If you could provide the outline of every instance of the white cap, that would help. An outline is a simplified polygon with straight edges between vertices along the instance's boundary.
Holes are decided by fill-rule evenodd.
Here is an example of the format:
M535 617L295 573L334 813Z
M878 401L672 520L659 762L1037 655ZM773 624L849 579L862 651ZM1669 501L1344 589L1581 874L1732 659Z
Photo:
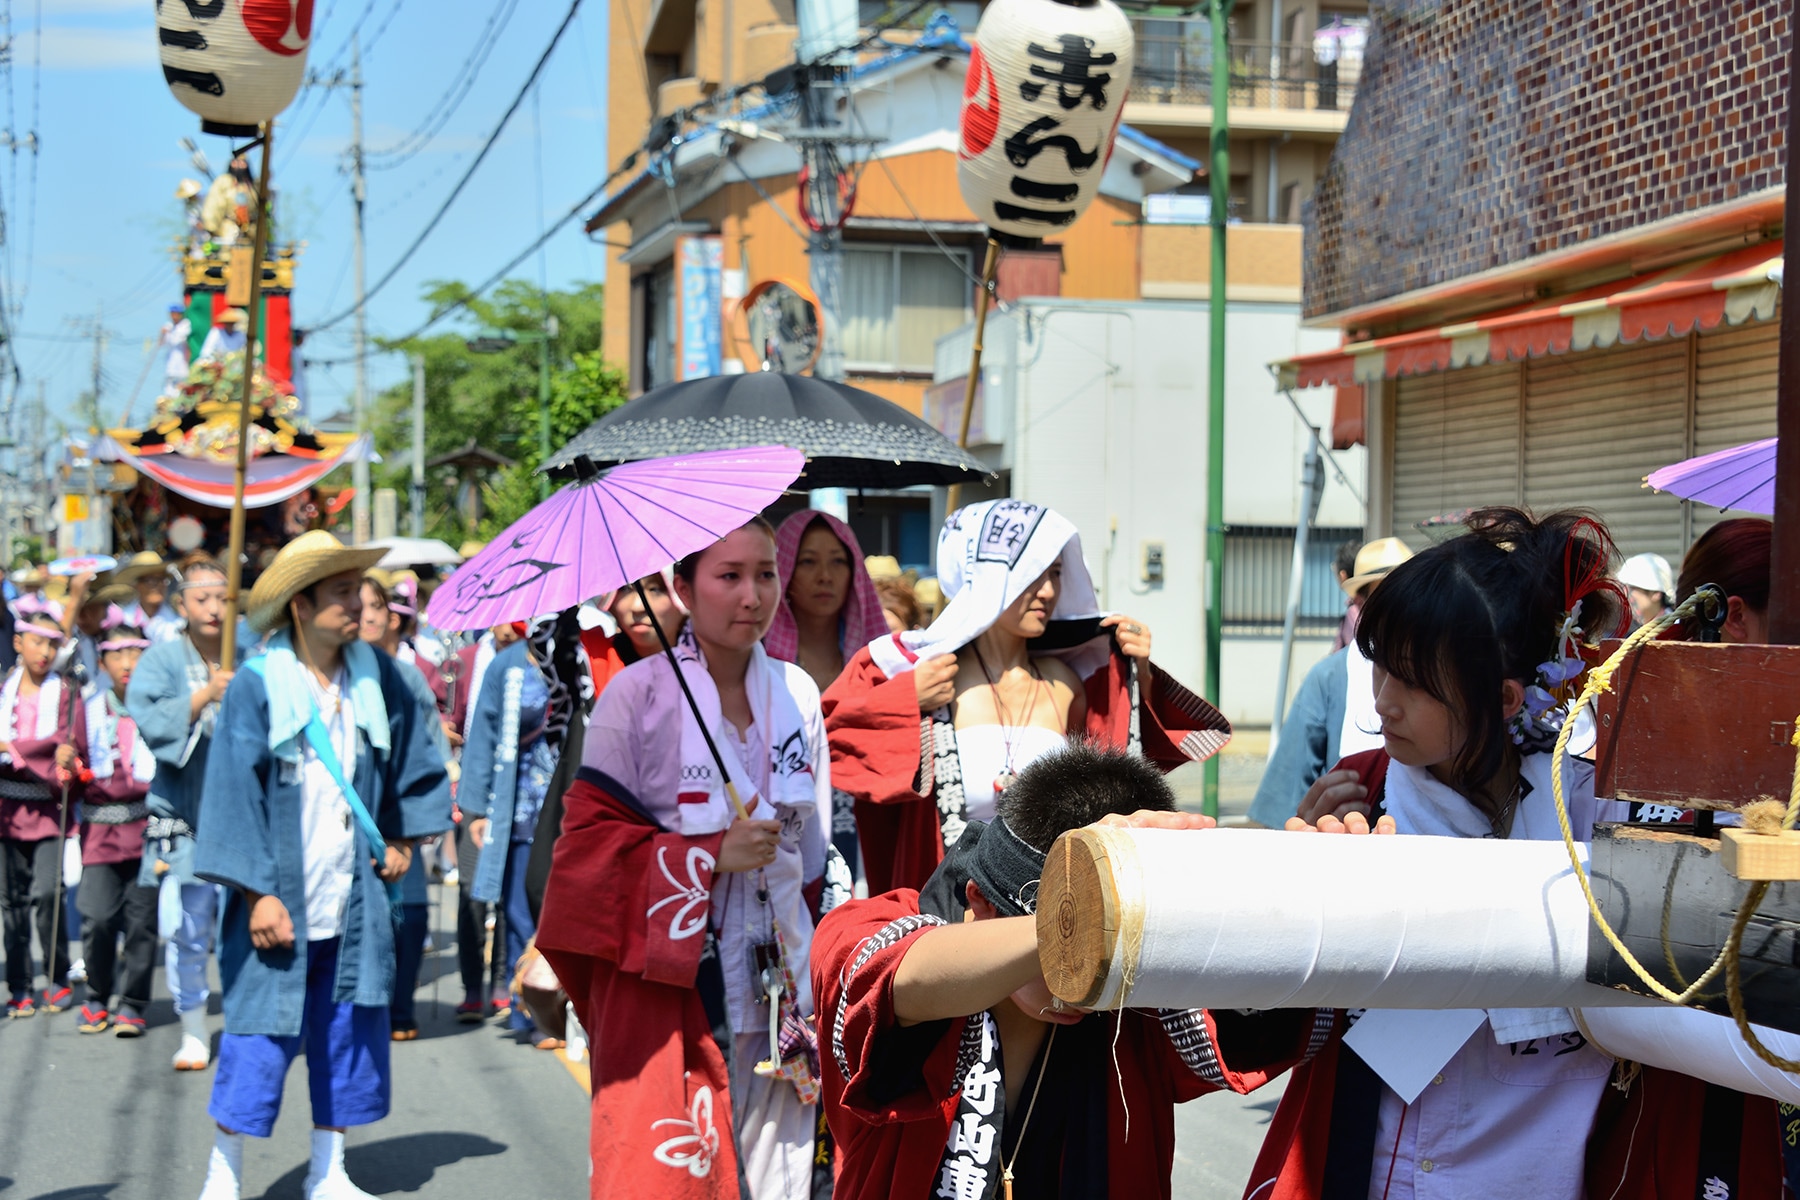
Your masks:
M1620 583L1647 592L1659 592L1672 601L1676 592L1676 582L1670 563L1662 556L1652 553L1641 553L1628 559L1619 570L1616 577Z

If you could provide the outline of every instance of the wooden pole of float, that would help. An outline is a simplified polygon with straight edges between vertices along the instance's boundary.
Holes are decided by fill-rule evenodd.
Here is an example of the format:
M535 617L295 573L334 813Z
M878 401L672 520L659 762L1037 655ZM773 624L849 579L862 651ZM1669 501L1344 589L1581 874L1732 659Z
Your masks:
M980 378L985 326L995 279L1000 245L997 237L991 235L988 239L981 279L980 292L976 299L976 306L971 363L965 384L965 392L960 418L958 447L966 449L970 432L972 413ZM947 490L946 513L956 512L960 505L961 484L951 484Z
M1780 313L1775 501L1768 617L1770 643L1800 645L1800 304L1783 300ZM1800 77L1793 73L1800 64L1800 29L1792 24L1800 14L1800 3L1790 4L1789 80L1788 145L1800 130ZM1786 167L1786 237L1794 237L1800 226L1800 183L1792 153Z
M221 641L221 668L231 670L235 662L236 638L246 526L245 495L258 340L262 330L259 318L263 260L266 251L270 218L272 140L274 120L263 122L261 136L262 160L260 180L256 192L256 215L250 283L248 293L245 342L233 498L226 563L226 595Z

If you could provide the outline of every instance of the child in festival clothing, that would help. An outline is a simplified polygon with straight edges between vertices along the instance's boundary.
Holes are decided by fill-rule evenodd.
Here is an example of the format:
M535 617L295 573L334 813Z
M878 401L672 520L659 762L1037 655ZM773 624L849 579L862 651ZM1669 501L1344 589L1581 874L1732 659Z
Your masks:
M830 806L829 757L815 685L801 668L770 658L761 644L780 599L773 531L759 518L678 565L674 590L691 615L674 651L679 667L660 652L635 663L610 680L588 727L581 774L568 791L536 939L592 1036L592 1197L780 1199L809 1196L813 1185L817 1075L808 953L813 930L806 891L823 877ZM703 726L684 699L682 679L704 718ZM729 772L721 779L708 738Z
M137 662L125 698L138 735L157 761L147 800L151 812L139 884L159 888L159 932L165 940L165 979L184 1033L171 1062L176 1071L206 1070L211 1060L208 969L217 923L218 887L193 873L194 835L199 825L207 763L220 704L236 665L248 655L246 641L239 638L232 665L221 662L226 583L224 567L205 556L187 559L175 575L175 602L185 622L180 636L154 644Z
M434 722L400 675L409 670L360 641L362 575L384 551L345 548L327 531L311 531L287 545L258 580L247 607L254 627L270 633L266 653L246 663L227 690L207 768L207 795L195 848L195 872L225 887L219 955L226 1022L209 1110L218 1127L202 1200L239 1200L245 1136L271 1135L290 1065L305 1049L314 1119L311 1162L302 1189L307 1200L369 1200L344 1172L344 1128L378 1121L390 1110L389 1012L395 967L394 914L386 888L407 874L415 840L449 828L451 801L443 760L429 739Z
M58 1012L70 1006L68 931L57 916L64 851L59 810L76 764L74 745L85 741L85 727L78 696L50 668L65 637L56 604L34 596L19 600L20 615L14 640L18 661L0 689L0 917L3 921L7 984L11 994L6 1011L9 1019L34 1016L32 938L34 916L39 943L45 948L47 984L42 998L45 1011Z
M157 942L157 888L139 883L149 811L147 794L156 770L155 759L125 706L126 687L150 639L134 624L119 622L104 627L97 649L111 688L93 688L84 705L88 743L84 751L90 773L80 808L80 840L83 870L78 903L83 920L81 933L87 972L87 1001L80 1010L78 1030L83 1033L99 1034L114 1026L118 1037L136 1037L144 1034ZM109 1010L122 938L124 968L117 978L120 1006L116 1014Z
M1782 1157L1774 1102L1655 1067L1627 1071L1589 1041L1566 1008L1477 1012L1465 1028L1401 1010L1317 1014L1331 1034L1323 1051L1296 1071L1276 1112L1245 1193L1266 1200L1519 1196L1540 1200L1690 1200L1694 1197L1780 1197ZM1374 667L1375 710L1382 723L1385 747L1352 756L1312 785L1290 830L1360 834L1386 834L1560 840L1549 752L1583 671L1575 642L1609 636L1625 621L1625 598L1606 576L1614 548L1604 528L1574 512L1535 518L1515 509L1486 509L1468 517L1468 532L1395 567L1365 604L1355 637ZM1230 1086L1245 1091L1271 1069L1267 1030L1289 1016L1269 1012L1210 1022L1202 1051ZM1595 800L1593 766L1572 758L1564 763L1564 792L1575 837L1586 842L1597 819L1624 819L1623 803ZM1429 1082L1408 1100L1387 1082L1435 1066ZM1356 1049L1343 1037L1355 1023Z
M1205 829L1212 819L1176 812L1174 797L1155 766L1138 757L1078 741L1027 766L1001 797L993 821L973 821L922 890L901 889L840 905L823 918L813 947L812 970L825 1062L825 1109L839 1157L836 1196L843 1200L1011 1197L1063 1198L1171 1196L1175 1105L1224 1086L1201 1052L1206 1014L1188 1010L1089 1013L1052 998L1039 969L1034 902L1047 851L1060 833L1097 822L1168 829ZM1274 1020L1268 1046L1281 1067L1301 1060L1322 1041L1308 1013L1294 1012Z

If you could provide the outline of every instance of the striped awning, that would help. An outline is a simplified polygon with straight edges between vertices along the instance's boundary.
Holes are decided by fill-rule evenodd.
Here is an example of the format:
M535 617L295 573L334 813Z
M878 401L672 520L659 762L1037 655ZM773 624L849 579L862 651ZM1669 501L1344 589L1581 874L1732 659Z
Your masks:
M1526 305L1480 319L1356 343L1275 363L1274 367L1282 389L1366 384L1384 379L1658 339L1682 337L1695 330L1774 317L1781 287L1783 259L1769 242L1591 289L1555 303Z

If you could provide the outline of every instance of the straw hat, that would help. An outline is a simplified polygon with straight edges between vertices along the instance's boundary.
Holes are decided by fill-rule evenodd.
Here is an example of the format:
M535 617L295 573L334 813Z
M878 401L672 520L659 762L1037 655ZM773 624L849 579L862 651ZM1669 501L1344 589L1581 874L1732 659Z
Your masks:
M159 554L149 550L135 553L113 574L111 582L128 585L147 575L159 573L165 569L166 564Z
M135 589L127 584L122 584L115 580L110 579L104 583L90 589L83 601L83 607L96 604L129 604L136 599Z
M203 189L199 181L189 178L184 178L178 184L175 195L178 199L185 200L192 199L200 195Z
M1387 537L1364 544L1357 553L1352 576L1343 582L1342 587L1345 593L1353 597L1361 590L1378 580L1392 569L1413 557L1413 551L1397 537Z
M243 324L247 322L247 312L241 308L231 307L220 313L218 320L221 323Z
M328 531L314 530L303 534L286 545L257 580L248 600L247 615L251 625L260 632L267 632L286 623L290 600L302 590L331 576L347 572L363 573L376 564L387 552L381 547L348 548Z
M865 568L871 579L898 578L903 574L896 556L886 555L865 556Z

